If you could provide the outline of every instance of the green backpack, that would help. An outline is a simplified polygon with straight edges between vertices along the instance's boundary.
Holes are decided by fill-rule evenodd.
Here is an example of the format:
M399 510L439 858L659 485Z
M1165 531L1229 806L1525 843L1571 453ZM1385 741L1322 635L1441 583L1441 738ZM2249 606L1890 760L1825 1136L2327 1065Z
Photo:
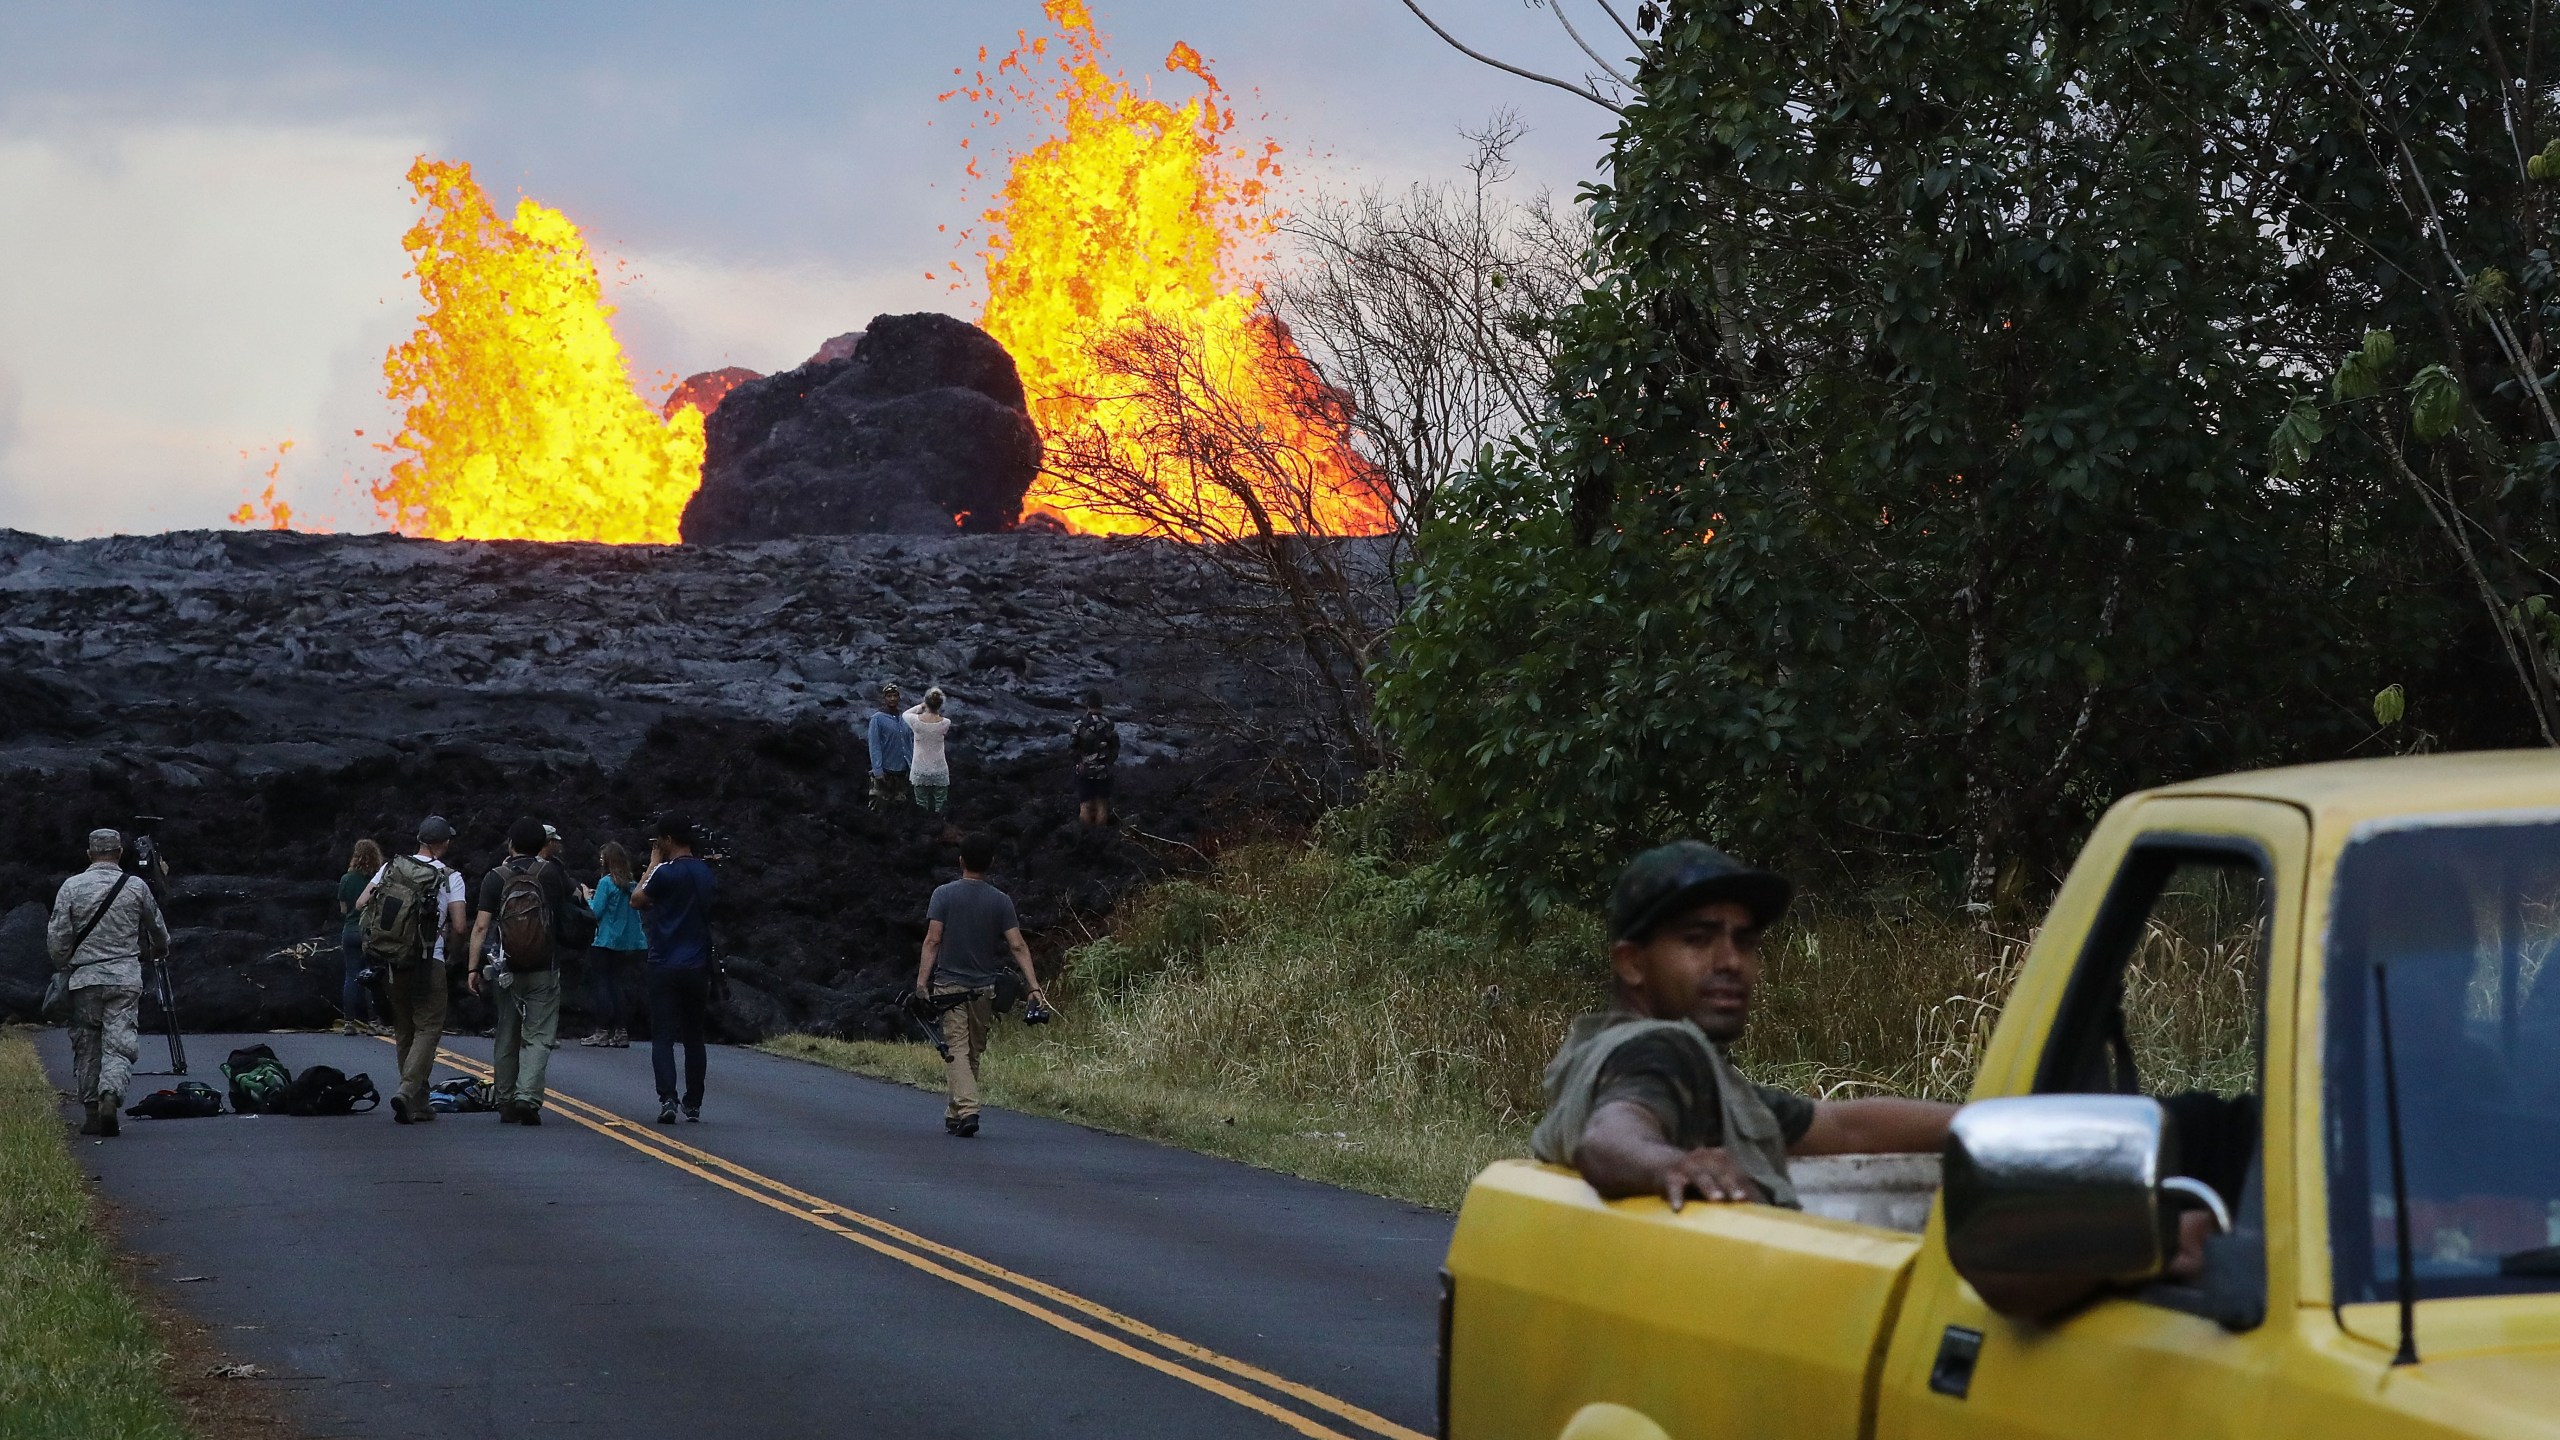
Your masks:
M366 960L381 968L403 968L417 963L431 954L437 929L442 924L441 897L447 872L444 866L413 856L403 856L388 863L363 909L360 922Z
M292 1081L292 1075L268 1045L258 1044L233 1051L220 1068L229 1086L229 1097L233 1112L240 1114L275 1113L279 1111L278 1098Z

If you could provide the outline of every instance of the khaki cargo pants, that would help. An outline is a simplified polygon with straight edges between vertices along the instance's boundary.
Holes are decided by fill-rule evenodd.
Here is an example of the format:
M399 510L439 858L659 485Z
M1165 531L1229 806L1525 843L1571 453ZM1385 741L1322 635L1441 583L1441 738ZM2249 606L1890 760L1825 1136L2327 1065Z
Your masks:
M448 999L445 963L433 960L391 968L386 989L399 1061L398 1093L413 1120L431 1120L435 1116L428 1103L428 1091L445 1023Z
M95 1103L102 1094L125 1096L139 1049L138 1021L141 992L138 988L108 985L84 987L70 991L69 1037L74 1059L74 1081L82 1104Z
M943 1010L939 1019L942 1038L950 1055L946 1067L949 1095L945 1119L956 1120L977 1116L980 1109L978 1070L995 1019L992 988L936 987L931 994L938 1005L964 995L969 997Z
M539 1109L544 1101L548 1063L557 1043L561 1001L561 975L557 969L514 972L512 983L505 987L486 987L494 1008L492 1098L493 1102Z

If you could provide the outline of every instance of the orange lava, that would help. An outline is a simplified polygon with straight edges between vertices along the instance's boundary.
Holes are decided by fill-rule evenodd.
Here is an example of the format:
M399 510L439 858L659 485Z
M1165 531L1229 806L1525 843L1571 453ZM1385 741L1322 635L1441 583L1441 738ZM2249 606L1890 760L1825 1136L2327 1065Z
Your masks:
M296 530L293 507L276 496L277 484L284 455L293 449L294 441L286 440L276 445L276 458L263 473L268 482L261 495L242 505L226 518L231 525L278 530ZM315 528L306 524L300 528L309 531Z
M404 237L425 306L417 331L385 356L388 397L406 406L402 428L386 448L399 458L372 492L384 518L403 533L445 539L597 540L616 543L677 543L682 510L700 483L705 428L701 411L685 406L664 417L636 390L611 324L598 270L577 227L559 212L520 198L512 220L502 220L463 163L419 158L407 176L425 213Z
M954 93L984 103L989 127L1016 113L1038 119L1048 138L1016 154L987 221L985 327L1017 361L1034 420L1053 452L1120 453L1126 471L1186 496L1176 507L1207 522L1175 526L1192 539L1248 533L1247 505L1164 449L1163 438L1184 428L1163 394L1134 393L1127 372L1104 364L1112 342L1145 322L1197 349L1189 383L1215 391L1220 410L1250 416L1247 428L1291 455L1291 472L1314 480L1263 510L1284 530L1363 535L1388 529L1389 517L1374 470L1353 451L1339 403L1309 403L1312 368L1263 306L1250 273L1266 260L1278 146L1234 144L1235 111L1197 51L1177 43L1164 67L1196 77L1203 92L1177 106L1136 93L1109 65L1106 47L1083 0L1044 0L1054 35L1022 36L1018 48ZM1025 512L1083 532L1126 533L1169 527L1105 502L1072 474L1045 469L1026 498Z

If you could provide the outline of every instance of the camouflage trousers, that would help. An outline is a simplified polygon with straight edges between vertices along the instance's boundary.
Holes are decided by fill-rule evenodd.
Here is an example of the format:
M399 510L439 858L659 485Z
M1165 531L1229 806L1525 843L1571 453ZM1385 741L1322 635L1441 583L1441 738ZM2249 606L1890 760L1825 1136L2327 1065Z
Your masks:
M70 1038L74 1062L74 1078L79 1100L85 1104L97 1101L102 1094L125 1095L139 1051L138 1023L141 992L137 987L94 986L71 990Z

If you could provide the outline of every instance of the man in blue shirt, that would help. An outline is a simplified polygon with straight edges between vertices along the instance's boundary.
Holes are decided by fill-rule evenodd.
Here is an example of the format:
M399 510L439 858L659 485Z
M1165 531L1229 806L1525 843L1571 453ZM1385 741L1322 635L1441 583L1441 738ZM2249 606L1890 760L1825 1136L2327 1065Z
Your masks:
M648 938L647 985L654 1075L661 1104L659 1124L673 1124L680 1109L686 1120L699 1122L707 1064L706 1035L712 962L708 916L718 886L710 866L695 854L700 833L686 820L670 815L655 826L650 864L630 900L641 913ZM685 1047L684 1088L679 1097L674 1052L679 1039Z
M900 689L893 683L882 686L877 710L869 716L866 734L871 768L870 804L875 811L909 803L909 775L912 759L912 734L902 717Z

